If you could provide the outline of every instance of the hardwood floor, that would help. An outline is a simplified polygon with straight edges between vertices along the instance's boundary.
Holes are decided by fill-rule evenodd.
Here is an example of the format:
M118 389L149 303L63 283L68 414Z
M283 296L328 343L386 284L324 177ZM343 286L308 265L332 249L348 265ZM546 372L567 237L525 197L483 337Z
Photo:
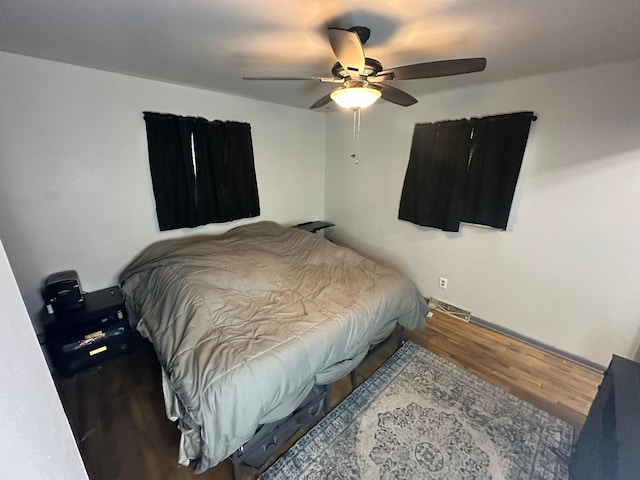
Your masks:
M231 464L228 460L196 477L190 468L177 465L178 429L165 417L160 380L160 369L151 345L142 340L134 353L119 357L101 366L83 372L70 379L57 380L58 389L91 480L161 479L166 480L225 480L233 478ZM599 373L479 326L462 322L436 313L427 323L427 328L421 332L408 332L408 338L492 383L580 428L603 375ZM393 348L381 348L377 355L359 369L359 382L367 377L392 354ZM351 391L348 375L333 386L329 403L334 407ZM255 478L256 471L243 467L242 478Z
M491 383L581 429L602 378L602 373L475 324L465 323L436 312L433 318L429 319L427 328L421 332L409 332L407 337L435 353L455 363Z

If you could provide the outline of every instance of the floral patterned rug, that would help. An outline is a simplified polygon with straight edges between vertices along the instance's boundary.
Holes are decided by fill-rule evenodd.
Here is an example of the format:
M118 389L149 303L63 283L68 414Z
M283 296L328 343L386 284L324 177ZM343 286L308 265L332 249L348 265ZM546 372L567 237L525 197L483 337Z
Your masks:
M564 480L568 478L567 461L570 455L574 429L564 422L480 379L438 356L411 342L407 342L387 362L303 437L261 476L261 480L284 479L447 479Z

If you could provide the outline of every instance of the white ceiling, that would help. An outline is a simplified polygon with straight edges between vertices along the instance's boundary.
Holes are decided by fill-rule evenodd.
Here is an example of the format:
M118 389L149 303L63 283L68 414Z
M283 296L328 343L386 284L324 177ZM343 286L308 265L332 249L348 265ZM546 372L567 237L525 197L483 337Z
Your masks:
M334 61L326 35L327 26L349 27L362 24L371 28L371 37L365 48L366 55L377 59L387 68L433 60L482 56L488 58L485 72L445 78L396 82L392 84L415 96L446 89L486 82L520 77L625 59L640 57L640 0L369 0L365 1L341 0L114 0L0 0L0 50L219 91L256 99L305 108L337 86L312 82L245 82L240 77L262 75L328 76Z

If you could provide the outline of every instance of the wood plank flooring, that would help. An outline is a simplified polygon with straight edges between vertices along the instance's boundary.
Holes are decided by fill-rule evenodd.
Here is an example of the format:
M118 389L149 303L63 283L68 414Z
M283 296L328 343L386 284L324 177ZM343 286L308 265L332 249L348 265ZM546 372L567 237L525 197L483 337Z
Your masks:
M602 380L602 373L475 324L466 323L436 312L433 318L429 319L427 328L421 332L409 332L407 337L435 353L455 363L491 383L579 428L587 415L598 386Z
M166 480L229 480L233 478L231 465L228 460L196 477L191 469L177 464L179 430L165 417L159 366L152 348L142 340L134 353L119 357L101 366L83 372L70 379L57 380L58 389L91 480L161 479ZM423 332L409 332L407 338L459 365L488 381L580 428L602 377L599 373L479 326L462 322L436 313ZM384 349L359 370L359 382L367 377L392 354L393 348ZM332 387L330 404L335 407L350 391L350 380L346 376ZM243 467L242 478L255 478L257 472Z

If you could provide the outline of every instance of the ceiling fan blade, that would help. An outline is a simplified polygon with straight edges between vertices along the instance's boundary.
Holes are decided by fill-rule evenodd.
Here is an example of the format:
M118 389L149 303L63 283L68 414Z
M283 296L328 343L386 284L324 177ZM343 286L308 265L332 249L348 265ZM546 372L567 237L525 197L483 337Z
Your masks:
M357 33L353 31L336 28L329 28L328 31L329 40L334 53L342 67L347 71L352 78L357 78L364 73L365 63L365 58L363 48L359 37Z
M383 99L392 103L397 104L403 106L409 106L414 104L418 102L418 100L412 96L405 92L394 87L381 83L375 85L375 87L381 91L381 95Z
M313 109L318 108L323 106L327 104L332 101L330 94L327 95L321 98L308 108Z
M377 76L393 74L394 80L405 80L430 78L457 75L481 71L485 69L486 65L486 58L473 58L428 62L398 67L379 72Z
M268 80L283 80L287 81L291 80L296 81L302 81L309 80L322 82L335 83L341 83L345 80L331 77L301 77L283 76L275 77L258 76L254 77L242 77L243 80L261 80L259 81Z

